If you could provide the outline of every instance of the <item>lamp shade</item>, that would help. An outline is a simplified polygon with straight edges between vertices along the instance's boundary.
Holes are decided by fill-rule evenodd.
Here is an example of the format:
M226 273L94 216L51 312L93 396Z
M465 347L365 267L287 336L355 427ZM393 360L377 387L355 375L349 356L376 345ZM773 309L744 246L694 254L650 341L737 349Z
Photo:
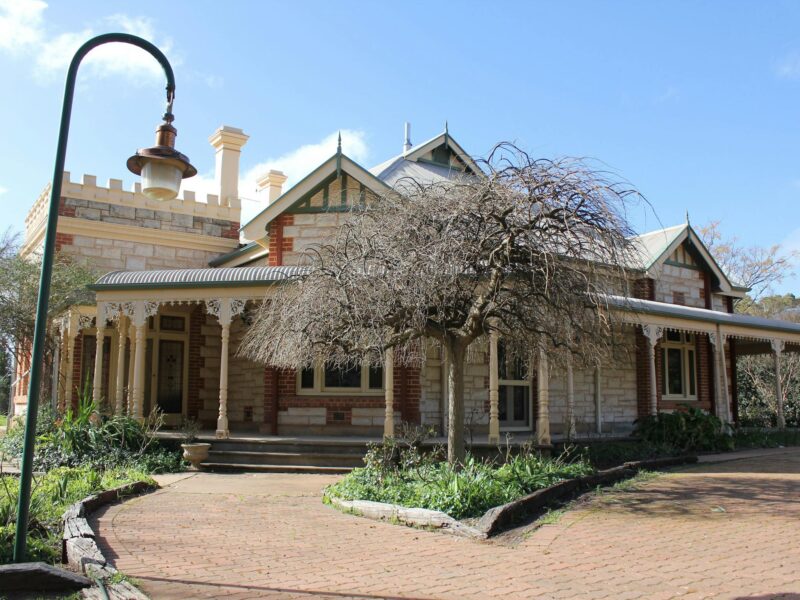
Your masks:
M151 199L165 201L174 199L178 195L181 179L194 176L198 171L190 164L189 159L174 148L174 142L176 135L176 130L169 122L165 122L157 129L156 146L140 150L128 159L127 166L130 171L142 177L142 192Z

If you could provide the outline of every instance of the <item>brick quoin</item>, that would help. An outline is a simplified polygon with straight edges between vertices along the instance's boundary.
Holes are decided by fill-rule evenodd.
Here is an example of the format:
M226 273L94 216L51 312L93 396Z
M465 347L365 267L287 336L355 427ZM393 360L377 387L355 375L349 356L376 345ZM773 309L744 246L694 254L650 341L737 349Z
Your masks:
M222 232L221 237L229 239L234 239L238 240L239 236L240 222L231 221L228 229L224 229Z
M637 417L643 417L649 414L650 396L649 365L648 347L649 341L637 326L635 336L635 345L637 404ZM641 278L634 283L633 291L634 297L647 300L655 300L655 289L654 280L649 278Z
M201 355L201 348L204 342L201 331L201 327L204 320L204 314L201 306L195 306L191 312L189 318L189 356L188 379L188 399L187 412L189 417L196 419L198 418L200 409L200 391L205 383L200 375L203 364L203 359Z
M293 251L293 238L289 237L284 237L284 227L294 225L294 216L291 214L282 214L271 222L269 226L269 249L268 262L269 266L283 266L283 253Z
M58 212L59 216L72 217L76 217L76 210L74 206L70 206L66 205L66 197L61 197L59 201L59 205Z
M73 359L72 382L72 406L73 410L77 410L79 397L79 391L83 385L81 368L82 366L83 334L81 331L75 338L73 344Z
M55 248L56 252L61 251L64 246L70 246L74 245L74 236L71 234L57 233L56 232Z

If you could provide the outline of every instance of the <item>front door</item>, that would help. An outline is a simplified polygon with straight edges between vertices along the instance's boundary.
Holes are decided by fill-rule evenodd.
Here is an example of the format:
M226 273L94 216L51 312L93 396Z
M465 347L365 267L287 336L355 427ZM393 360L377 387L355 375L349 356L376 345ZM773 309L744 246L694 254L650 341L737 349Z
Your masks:
M184 342L179 340L160 339L158 348L157 407L166 415L178 415L182 414L183 392Z

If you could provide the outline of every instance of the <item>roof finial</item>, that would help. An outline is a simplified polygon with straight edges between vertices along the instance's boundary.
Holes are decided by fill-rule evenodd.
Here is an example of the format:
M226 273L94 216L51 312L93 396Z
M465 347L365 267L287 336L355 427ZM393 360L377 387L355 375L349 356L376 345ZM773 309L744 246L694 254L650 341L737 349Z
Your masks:
M686 213L686 225L690 225L690 221L689 212L687 208Z
M410 140L411 125L409 122L405 122L404 127L404 133L403 154L407 153L412 147L411 138Z
M444 140L445 148L449 148L449 135L448 122L446 119L445 123Z
M449 131L448 126L448 122L446 119L445 124L445 133L448 133Z
M338 134L337 149L337 153L341 155L342 149L342 140L341 131L339 131Z

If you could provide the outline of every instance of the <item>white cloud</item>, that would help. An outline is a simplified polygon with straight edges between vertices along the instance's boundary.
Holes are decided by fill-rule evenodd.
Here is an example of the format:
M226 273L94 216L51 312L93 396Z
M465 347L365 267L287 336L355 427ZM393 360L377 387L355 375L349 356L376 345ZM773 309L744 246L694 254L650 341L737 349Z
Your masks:
M246 222L262 209L264 200L256 192L256 180L270 169L283 171L288 178L283 188L284 192L330 157L336 152L338 132L333 132L316 143L304 145L283 155L260 162L244 170L239 183L239 194L242 198L242 223ZM341 132L343 153L353 160L361 164L369 158L369 150L364 131L343 129ZM205 201L205 194L218 194L213 172L200 174L185 181L182 187L196 192L198 201Z
M159 35L151 19L123 14L116 14L100 18L76 31L57 32L43 19L47 4L40 0L0 0L0 49L18 56L27 56L34 62L34 74L41 80L58 79L62 77L79 46L93 36L103 31L114 30L137 35L154 43L168 56L173 67L182 63L181 58L173 52L171 39ZM163 72L159 64L145 51L129 44L108 44L95 49L86 57L81 70L81 77L105 77L111 75L124 75L134 83L163 77Z
M779 78L786 79L796 79L800 78L800 52L792 52L781 59L774 64L774 71Z
M42 14L48 5L40 0L0 0L0 48L13 52L20 52L38 43L42 36Z
M8 192L8 189L2 186L0 186L0 196L1 196Z

